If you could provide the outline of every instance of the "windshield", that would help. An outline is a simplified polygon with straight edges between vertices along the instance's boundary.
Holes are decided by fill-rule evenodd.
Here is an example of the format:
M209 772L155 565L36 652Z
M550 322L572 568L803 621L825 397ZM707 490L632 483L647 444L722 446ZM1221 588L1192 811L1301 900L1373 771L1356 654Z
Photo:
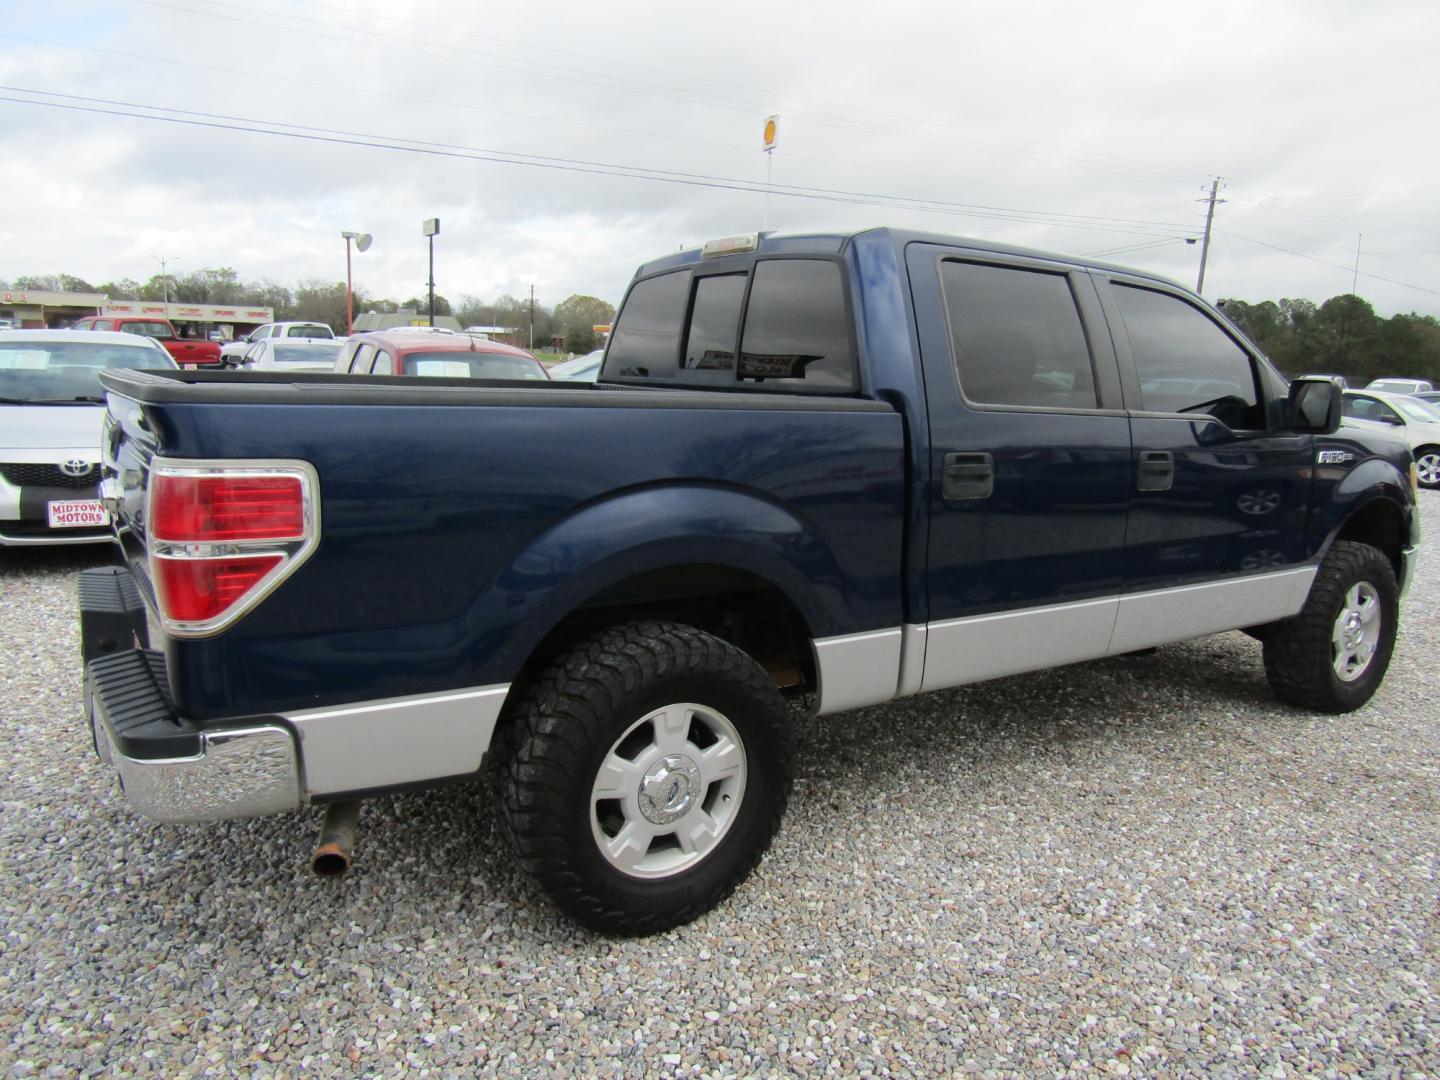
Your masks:
M329 367L333 366L339 352L340 344L286 342L282 339L274 345L275 360L279 363L302 363L322 365Z
M288 327L286 331L286 337L308 337L331 338L335 335L329 326L317 324L305 324Z
M98 373L107 368L150 369L175 367L174 361L151 346L37 341L0 343L0 397L9 402L66 402L76 400L99 400L104 396Z
M1399 398L1392 398L1389 403L1409 419L1420 423L1440 423L1440 408L1419 399Z
M405 374L426 377L439 377L526 380L546 380L547 376L539 362L531 358L497 354L449 350L433 352L413 352L404 357Z
M135 334L157 339L173 340L175 336L170 326L166 323L150 321L132 322L122 324L120 328L122 332Z

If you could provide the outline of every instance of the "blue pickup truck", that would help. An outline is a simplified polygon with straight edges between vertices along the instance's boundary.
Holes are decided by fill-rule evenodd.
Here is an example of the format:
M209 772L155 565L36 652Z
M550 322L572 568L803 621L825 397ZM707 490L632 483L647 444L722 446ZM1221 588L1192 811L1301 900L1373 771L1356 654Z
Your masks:
M854 234L734 237L643 265L628 289L596 385L250 372L109 373L102 493L116 521L117 564L83 574L80 595L89 729L134 807L163 821L215 820L330 805L317 869L344 868L360 798L492 771L502 818L523 867L564 912L602 932L650 933L694 918L726 897L755 866L778 828L791 786L790 701L828 714L919 693L1241 629L1259 639L1273 692L1300 708L1342 713L1365 704L1386 674L1416 541L1415 475L1409 449L1380 431L1341 428L1339 386L1324 377L1286 382L1221 315L1185 288L1132 269L934 235L875 229Z

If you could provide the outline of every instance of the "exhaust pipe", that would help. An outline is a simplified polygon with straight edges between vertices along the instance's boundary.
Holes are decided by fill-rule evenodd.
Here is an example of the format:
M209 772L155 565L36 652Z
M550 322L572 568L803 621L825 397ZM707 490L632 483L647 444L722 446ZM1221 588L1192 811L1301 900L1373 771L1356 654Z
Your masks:
M355 844L360 808L358 799L333 803L328 806L311 864L312 871L319 877L341 877L349 870Z

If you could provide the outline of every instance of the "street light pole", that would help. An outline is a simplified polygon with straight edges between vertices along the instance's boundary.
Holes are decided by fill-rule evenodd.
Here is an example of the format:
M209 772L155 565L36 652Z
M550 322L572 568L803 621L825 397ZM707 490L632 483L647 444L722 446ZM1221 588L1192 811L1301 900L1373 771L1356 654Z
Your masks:
M373 241L373 237L369 234L352 231L341 231L346 245L346 282L347 304L347 335L353 333L353 295L351 271L351 241L353 240L358 251L363 253L367 250Z
M180 261L172 257L157 255L152 255L151 258L160 263L162 270L162 294L168 310L169 299L168 294L168 273L167 269L168 261Z

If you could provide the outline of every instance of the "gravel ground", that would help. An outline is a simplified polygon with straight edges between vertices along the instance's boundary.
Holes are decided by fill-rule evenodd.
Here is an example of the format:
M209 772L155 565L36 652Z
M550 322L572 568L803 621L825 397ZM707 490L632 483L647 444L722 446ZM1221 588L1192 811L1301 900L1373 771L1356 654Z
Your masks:
M1236 634L798 724L797 787L782 833L755 876L722 908L682 930L642 941L605 941L563 923L515 873L492 823L494 808L482 783L367 803L356 870L340 882L312 879L305 866L320 814L194 828L152 824L127 812L81 730L73 574L104 555L58 551L0 553L0 717L9 764L0 807L0 1076L588 1075L661 1076L1026 1074L1424 1076L1440 1073L1440 724L1437 720L1440 545L1427 543L1389 679L1372 705L1348 717L1318 717L1277 706L1266 690L1258 645ZM1428 535L1440 535L1440 495L1423 494Z

